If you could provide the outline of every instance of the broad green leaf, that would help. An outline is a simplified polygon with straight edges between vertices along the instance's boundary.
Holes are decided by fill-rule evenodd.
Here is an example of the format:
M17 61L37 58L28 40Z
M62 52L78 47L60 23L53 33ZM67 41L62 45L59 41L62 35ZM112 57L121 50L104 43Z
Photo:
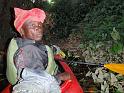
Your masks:
M112 38L116 41L119 40L120 40L120 36L118 31L116 31L115 27L114 27L112 32L110 33Z
M123 93L121 92L117 89L116 88L115 93Z
M123 89L122 85L118 84L117 89L118 87L118 91L121 91L119 92L124 93L124 89Z

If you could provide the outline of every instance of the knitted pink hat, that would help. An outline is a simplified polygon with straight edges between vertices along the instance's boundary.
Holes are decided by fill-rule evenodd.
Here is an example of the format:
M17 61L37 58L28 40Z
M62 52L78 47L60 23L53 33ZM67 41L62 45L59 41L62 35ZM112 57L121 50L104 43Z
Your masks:
M33 21L43 22L41 23L43 23L46 16L45 12L42 10L38 8L34 8L30 10L25 10L18 8L14 8L15 14L15 18L14 25L17 31L20 32L20 29L26 20L27 21L29 19Z

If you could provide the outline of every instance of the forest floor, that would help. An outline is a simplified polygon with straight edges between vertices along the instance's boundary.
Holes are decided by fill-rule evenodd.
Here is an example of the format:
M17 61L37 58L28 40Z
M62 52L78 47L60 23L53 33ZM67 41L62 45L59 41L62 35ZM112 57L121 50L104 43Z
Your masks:
M120 81L118 77L118 73L112 72L111 70L104 68L103 69L97 66L82 64L72 63L68 63L68 64L71 68L78 80L78 81L83 89L84 91L84 93L101 93L102 88L103 88L107 89L102 93L109 93L109 90L112 93L124 93L124 77L122 74ZM108 49L112 46L111 41L109 41L105 43L101 43L96 46L100 46L102 47L98 47L96 51L90 51L89 49L88 53L86 49L84 49L84 50L79 47L82 42L79 34L77 35L70 35L67 39L63 40L57 40L58 43L56 43L57 47L58 45L62 51L64 51L65 54L67 54L67 56L66 60L71 61L85 62L93 63L98 64L107 64L103 62L118 63L123 63L124 57L124 53L123 50L120 56L117 56L113 54L107 55L109 54L107 49ZM102 82L100 81L95 82L96 76L94 79L93 75L88 77L86 75L89 71L95 73L93 72L97 73L96 72L99 68L101 69L99 73L100 78L102 78ZM117 85L111 85L114 80L116 80ZM107 85L103 84L103 82L106 82L107 80ZM84 59L84 53L86 53L86 57ZM88 54L89 50L91 54L91 55ZM68 52L69 54L70 57L68 57ZM98 74L94 74L97 76L98 76ZM107 86L109 86L108 90L107 87ZM120 87L117 87L119 86L120 84ZM98 60L93 60L96 59ZM105 76L108 75L107 77ZM108 79L111 78L110 80ZM121 83L122 81L123 83ZM102 45L104 46L101 46ZM102 59L99 59L100 58ZM104 73L101 73L102 72ZM121 91L123 92L120 92Z

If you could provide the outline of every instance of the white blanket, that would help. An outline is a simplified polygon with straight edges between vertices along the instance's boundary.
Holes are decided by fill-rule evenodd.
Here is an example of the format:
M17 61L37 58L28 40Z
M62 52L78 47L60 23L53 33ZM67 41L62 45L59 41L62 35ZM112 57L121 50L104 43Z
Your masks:
M13 88L13 89L12 93L61 93L61 90L58 83L54 77L47 73L48 72L42 71L44 72L39 74L41 75L39 75L35 73L34 73L28 69L25 68L22 73L22 79L20 80L19 81Z

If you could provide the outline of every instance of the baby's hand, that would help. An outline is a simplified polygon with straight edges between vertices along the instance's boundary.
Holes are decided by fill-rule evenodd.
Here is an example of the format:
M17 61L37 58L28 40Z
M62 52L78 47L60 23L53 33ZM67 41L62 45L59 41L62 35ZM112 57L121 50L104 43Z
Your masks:
M72 79L71 74L67 72L62 72L64 73L61 73L57 75L59 78L59 79L64 81L67 80L71 80Z

